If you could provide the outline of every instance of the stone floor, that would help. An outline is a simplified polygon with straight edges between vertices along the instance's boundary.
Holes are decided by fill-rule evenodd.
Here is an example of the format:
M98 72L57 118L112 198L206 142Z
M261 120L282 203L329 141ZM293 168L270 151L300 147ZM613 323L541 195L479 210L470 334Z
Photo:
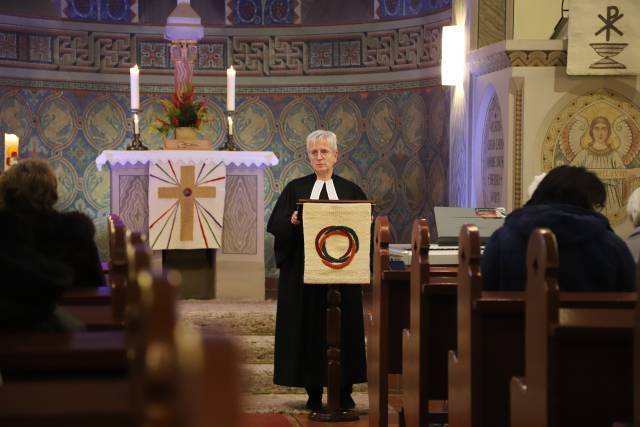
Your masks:
M273 337L275 326L275 315L276 305L275 301L254 301L222 302L218 300L182 300L179 305L180 316L188 325L205 330L209 328L221 328L238 338L238 344L241 349L243 368L246 377L243 398L243 404L247 427L298 426L320 426L328 423L314 422L308 419L308 411L304 406L307 398L302 389L276 386L272 383L273 361ZM353 395L360 418L357 422L340 423L341 426L367 426L368 398L366 384L355 386ZM398 425L398 414L393 404L394 400L390 398L389 425ZM281 417L269 417L268 414L281 414Z

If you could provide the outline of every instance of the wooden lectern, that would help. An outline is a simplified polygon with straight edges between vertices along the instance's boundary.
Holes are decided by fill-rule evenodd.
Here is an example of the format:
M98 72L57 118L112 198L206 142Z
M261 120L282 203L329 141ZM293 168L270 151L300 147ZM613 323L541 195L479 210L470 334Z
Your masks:
M370 284L370 262L371 218L372 202L364 200L300 200L305 251L304 283L308 286L327 286L327 309L326 313L327 345L327 386L328 404L326 408L310 413L309 419L326 422L351 421L360 418L354 410L340 408L341 350L341 293L339 285Z

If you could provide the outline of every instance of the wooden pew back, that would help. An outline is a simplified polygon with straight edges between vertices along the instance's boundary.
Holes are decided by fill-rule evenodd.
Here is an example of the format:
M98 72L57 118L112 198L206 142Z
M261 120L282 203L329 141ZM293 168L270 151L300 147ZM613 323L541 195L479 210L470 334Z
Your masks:
M562 426L566 425L595 426L611 425L619 419L632 419L632 333L634 310L624 303L628 295L611 293L612 301L603 306L595 303L582 307L561 307L561 294L557 283L558 255L556 238L549 229L536 229L529 239L527 260L526 321L526 378L513 378L511 385L511 425L525 426ZM616 296L620 302L616 304Z
M403 331L403 361L402 365L403 411L404 422L408 427L419 426L428 426L432 421L445 422L446 414L429 413L428 400L446 400L448 392L447 351L456 348L456 283L440 283L434 279L429 262L429 228L426 218L414 221L412 233L412 258L410 280L410 328Z
M388 418L387 410L388 406L388 352L384 351L389 344L387 340L389 328L388 323L389 316L387 303L382 303L389 300L389 291L382 277L384 271L389 269L389 246L391 234L388 216L379 216L375 219L374 228L372 295L372 303L371 312L367 319L367 365L369 400L369 416L370 426L386 426Z
M113 316L114 321L120 323L124 323L124 315L126 303L127 254L126 251L126 235L127 229L122 220L115 214L111 214L108 219L109 243L109 273L108 278L111 291Z

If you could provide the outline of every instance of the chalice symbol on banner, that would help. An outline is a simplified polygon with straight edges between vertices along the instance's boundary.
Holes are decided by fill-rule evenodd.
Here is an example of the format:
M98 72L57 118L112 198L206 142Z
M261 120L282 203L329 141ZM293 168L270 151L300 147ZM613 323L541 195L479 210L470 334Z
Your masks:
M597 69L626 69L625 65L611 58L622 52L629 43L609 43L612 30L621 37L624 33L617 28L614 24L624 16L616 6L607 6L607 18L598 13L598 17L605 25L598 30L595 34L596 36L605 31L606 33L606 42L598 43L590 43L590 45L598 55L603 58L592 64L588 68Z
M626 69L625 65L613 59L612 58L622 52L629 43L590 43L590 45L595 51L595 52L603 58L592 64L591 64L589 68L596 69Z

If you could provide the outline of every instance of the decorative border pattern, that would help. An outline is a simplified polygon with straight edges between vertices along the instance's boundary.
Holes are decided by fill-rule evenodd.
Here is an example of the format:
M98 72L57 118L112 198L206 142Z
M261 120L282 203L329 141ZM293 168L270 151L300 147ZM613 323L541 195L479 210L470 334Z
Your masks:
M85 0L81 2L77 0L60 0L60 17L64 19L87 21L96 21L114 23L137 23L139 19L138 6L138 0Z
M527 51L519 50L517 51L504 51L484 57L478 60L472 60L470 64L471 74L478 76L487 74L511 67L547 67L566 66L567 62L567 51L552 51Z
M567 51L511 51L507 52L512 66L517 67L521 66L532 67L542 67L565 66L567 65Z
M236 94L246 96L273 95L305 95L347 93L358 93L372 91L377 92L384 91L413 90L423 88L439 87L441 83L440 77L413 81L385 83L367 83L356 85L326 86L266 87L236 87ZM129 84L116 84L74 81L41 80L0 78L0 86L25 88L71 90L88 90L97 92L116 93L128 93L130 89ZM160 85L144 86L144 94L171 94L174 90L173 86L167 85ZM226 94L226 87L197 86L196 90L197 94L217 95Z
M272 36L242 36L207 38L199 44L196 75L223 75L225 68L232 64L242 76L264 76L340 75L346 73L374 73L438 67L441 59L441 28L449 22L442 21L424 25L380 31L368 31L328 35ZM114 33L79 31L17 31L7 26L0 26L0 65L27 68L42 68L44 63L48 69L56 70L121 74L136 63L149 74L171 74L173 71L169 53L169 43L159 35L138 35L127 33Z
M451 8L452 0L373 0L374 19L396 19L434 13L447 8Z
M225 25L268 25L301 24L301 0L227 0L225 3Z
M514 119L513 136L514 142L513 165L514 170L513 185L513 208L519 208L522 204L522 157L523 135L523 110L524 88L524 78L511 78L511 85L514 95Z

